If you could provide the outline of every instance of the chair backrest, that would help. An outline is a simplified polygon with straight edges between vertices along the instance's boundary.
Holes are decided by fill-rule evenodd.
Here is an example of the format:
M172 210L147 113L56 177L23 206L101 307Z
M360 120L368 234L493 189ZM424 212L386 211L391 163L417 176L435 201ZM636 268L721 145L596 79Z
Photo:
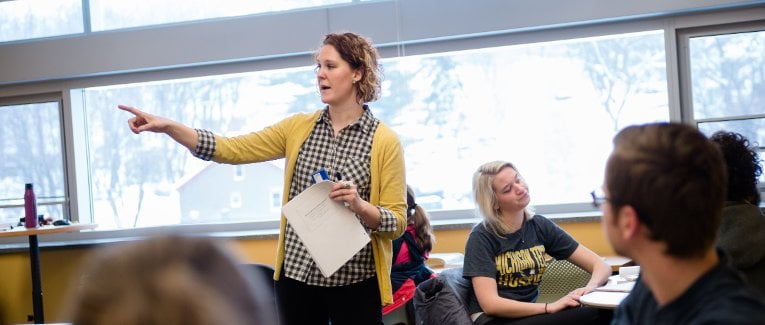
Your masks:
M446 269L436 277L425 281L418 285L413 299L414 304L416 324L421 325L473 325L466 307L466 302L470 293L471 287L470 282L462 277L462 268Z
M275 272L274 268L269 265L258 263L249 263L241 265L243 272L252 276L252 280L262 285L256 286L259 288L268 288L267 292L263 292L257 293L260 298L266 301L269 305L273 306L272 312L274 316L274 318L279 319L279 310L276 298L275 287L275 282L273 278Z
M571 263L566 260L554 260L549 263L543 276L539 288L539 295L536 302L545 303L550 303L556 301L575 289L583 287L587 284L591 276L588 272Z

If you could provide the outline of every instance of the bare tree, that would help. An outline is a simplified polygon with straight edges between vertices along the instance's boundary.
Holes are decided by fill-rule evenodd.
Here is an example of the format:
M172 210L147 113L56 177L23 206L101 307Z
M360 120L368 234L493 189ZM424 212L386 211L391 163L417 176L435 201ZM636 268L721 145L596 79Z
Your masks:
M0 132L0 151L2 151L0 178L14 184L4 188L0 195L0 199L19 199L23 194L24 182L34 182L39 202L51 198L64 198L65 192L62 142L60 120L60 103L56 101L48 102L17 105L0 106L0 125L5 125ZM62 218L62 209L56 208L41 208L40 214L44 211L52 218Z
M765 113L765 53L765 32L746 33L706 37L691 40L692 44L690 54L693 106L697 118L759 114Z
M89 124L97 124L90 127L90 132L104 132L91 135L91 165L94 193L102 193L110 204L116 224L120 226L124 213L120 207L133 201L136 206L135 213L130 217L133 225L137 225L148 185L174 181L182 176L186 160L190 157L187 151L169 138L158 135L131 136L126 125L127 117L114 107L119 103L127 103L139 105L152 113L174 119L193 127L214 127L218 130L226 130L231 120L231 115L228 111L238 99L239 78L196 81L128 88L103 92L95 91L91 93L88 99ZM124 190L130 186L134 186L138 189L134 197L127 195Z
M643 36L633 36L620 38L591 40L583 43L571 46L571 54L581 59L594 87L599 94L601 103L613 122L613 127L615 131L620 129L619 120L621 114L627 103L634 99L638 95L660 91L657 87L661 80L666 80L666 67L662 38ZM666 81L663 84L666 90Z

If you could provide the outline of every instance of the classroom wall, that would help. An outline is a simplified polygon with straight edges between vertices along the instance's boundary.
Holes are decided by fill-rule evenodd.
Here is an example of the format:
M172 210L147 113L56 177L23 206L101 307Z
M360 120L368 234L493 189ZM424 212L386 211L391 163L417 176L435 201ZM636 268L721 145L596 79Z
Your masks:
M61 315L72 281L78 281L77 274L83 260L96 248L106 244L84 247L79 247L42 249L40 255L45 321L49 323L54 322L65 322ZM31 281L28 252L0 253L0 316L0 324L12 324L27 323L27 316L32 314ZM603 236L598 221L580 222L560 223L561 227L572 235L577 240L600 255L613 255L613 252ZM244 261L273 265L276 257L276 237L267 239L237 239L232 242L232 246ZM464 252L464 245L470 230L470 228L435 230L437 241L433 252Z

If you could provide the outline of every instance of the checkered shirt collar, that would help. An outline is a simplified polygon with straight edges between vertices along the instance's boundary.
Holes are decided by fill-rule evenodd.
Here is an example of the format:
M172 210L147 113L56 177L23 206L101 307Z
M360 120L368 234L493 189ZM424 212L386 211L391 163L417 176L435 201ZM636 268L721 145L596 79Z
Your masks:
M362 106L364 112L360 118L356 121L350 124L350 127L357 127L363 132L367 134L371 133L374 129L375 125L375 118L372 113L367 104ZM318 118L316 123L324 123L331 126L331 121L329 117L329 108L330 107L326 106Z

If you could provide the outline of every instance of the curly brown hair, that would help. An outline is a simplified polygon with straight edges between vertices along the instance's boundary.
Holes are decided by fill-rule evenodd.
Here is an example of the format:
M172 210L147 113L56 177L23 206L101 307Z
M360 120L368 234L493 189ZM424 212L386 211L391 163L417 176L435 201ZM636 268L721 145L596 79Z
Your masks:
M752 204L759 205L760 201L760 196L757 186L759 177L762 173L761 161L757 153L750 144L749 140L739 133L724 131L718 131L711 136L710 140L718 145L723 154L727 166L728 182L727 200L732 201L747 201Z
M354 84L357 91L357 102L362 104L374 101L378 99L381 91L382 68L378 62L378 52L373 46L371 41L366 38L354 33L348 32L344 33L331 33L326 35L321 46L330 45L334 47L340 55L342 59L348 63L352 69L361 70L361 79Z

